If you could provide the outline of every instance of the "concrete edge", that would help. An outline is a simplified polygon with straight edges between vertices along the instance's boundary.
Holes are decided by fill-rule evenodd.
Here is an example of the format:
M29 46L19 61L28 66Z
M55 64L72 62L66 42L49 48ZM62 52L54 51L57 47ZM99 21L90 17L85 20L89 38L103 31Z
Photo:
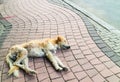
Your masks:
M120 33L120 31L114 27L102 20L91 13L90 13L83 8L82 8L74 3L68 0L61 0L63 1L69 5L73 7L82 13L86 16L88 17L95 22L109 31L115 33L115 34Z

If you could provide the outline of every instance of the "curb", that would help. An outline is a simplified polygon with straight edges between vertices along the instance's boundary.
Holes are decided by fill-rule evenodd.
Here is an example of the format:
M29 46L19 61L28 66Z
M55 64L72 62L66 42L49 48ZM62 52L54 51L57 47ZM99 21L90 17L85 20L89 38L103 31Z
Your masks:
M62 1L71 6L82 13L83 14L95 22L109 31L115 33L116 34L120 33L120 31L109 24L97 17L91 13L87 12L84 8L82 8L74 3L68 0L62 0Z

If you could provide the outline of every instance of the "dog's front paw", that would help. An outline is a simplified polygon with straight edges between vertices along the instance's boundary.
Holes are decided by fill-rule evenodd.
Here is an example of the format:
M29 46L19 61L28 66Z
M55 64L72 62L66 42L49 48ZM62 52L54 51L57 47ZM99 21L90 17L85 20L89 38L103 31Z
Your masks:
M63 67L63 71L68 71L69 70L68 67Z
M36 74L36 71L32 70L30 70L29 73L31 75Z
M55 70L59 72L60 72L64 69L60 67Z
M32 69L25 71L30 75L36 74L36 71L34 70L30 70Z

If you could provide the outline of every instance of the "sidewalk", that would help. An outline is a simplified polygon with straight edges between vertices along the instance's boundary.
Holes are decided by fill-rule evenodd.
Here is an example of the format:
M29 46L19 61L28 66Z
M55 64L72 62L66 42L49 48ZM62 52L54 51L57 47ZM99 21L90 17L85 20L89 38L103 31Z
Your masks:
M9 29L9 34L8 34L4 37L4 42L2 42L1 36L0 39L1 44L0 47L0 82L120 82L120 77L119 58L112 58L114 54L113 53L109 48L103 47L108 45L102 44L99 45L99 40L101 44L102 43L103 43L101 39L98 35L93 27L86 18L81 17L74 12L66 8L62 7L52 4L46 0L9 0L9 2L5 3L4 8L5 9L1 12L4 17L12 24L12 28ZM71 49L66 51L61 51L57 52L57 56L63 61L63 63L69 67L69 71L67 72L63 72L59 73L55 71L52 67L49 62L46 61L46 59L40 58L30 58L29 60L29 64L30 68L37 70L37 74L33 76L28 75L22 71L20 71L20 77L18 78L12 77L14 76L8 77L7 74L8 70L8 66L4 61L8 48L13 45L15 44L19 44L30 40L36 39L40 39L52 37L54 37L57 35L62 35L66 37L68 42L71 47Z

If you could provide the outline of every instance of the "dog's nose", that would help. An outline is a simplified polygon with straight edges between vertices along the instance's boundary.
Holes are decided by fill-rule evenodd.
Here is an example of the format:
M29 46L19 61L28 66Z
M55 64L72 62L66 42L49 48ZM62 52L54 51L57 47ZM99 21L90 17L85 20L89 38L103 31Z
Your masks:
M66 46L67 49L70 49L70 46Z

